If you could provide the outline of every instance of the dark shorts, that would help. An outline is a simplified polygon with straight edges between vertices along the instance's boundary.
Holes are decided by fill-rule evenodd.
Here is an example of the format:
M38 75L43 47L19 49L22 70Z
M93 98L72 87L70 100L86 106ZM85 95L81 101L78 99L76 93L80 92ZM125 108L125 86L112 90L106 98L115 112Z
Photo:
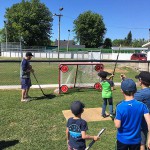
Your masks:
M138 144L126 144L122 143L117 140L117 150L140 150L140 143Z
M21 78L21 89L29 89L31 86L31 79L29 78L24 78L26 79Z
M85 150L86 147L81 148L77 149L76 149L72 147L68 144L68 150Z

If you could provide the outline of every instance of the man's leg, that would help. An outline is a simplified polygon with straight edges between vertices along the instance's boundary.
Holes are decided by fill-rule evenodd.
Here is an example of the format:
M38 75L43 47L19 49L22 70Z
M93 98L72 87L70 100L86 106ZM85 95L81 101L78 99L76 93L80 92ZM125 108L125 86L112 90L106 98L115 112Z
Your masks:
M21 98L22 100L26 98L26 92L27 90L26 89L22 89L22 94Z

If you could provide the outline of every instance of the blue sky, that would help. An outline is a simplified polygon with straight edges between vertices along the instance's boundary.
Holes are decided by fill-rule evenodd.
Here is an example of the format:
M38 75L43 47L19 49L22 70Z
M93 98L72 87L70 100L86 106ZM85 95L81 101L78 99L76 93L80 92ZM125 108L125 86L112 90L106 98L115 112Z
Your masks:
M79 15L80 14L86 11L91 10L92 12L100 14L103 18L104 23L107 29L107 34L106 32L105 38L111 38L112 40L117 39L124 39L131 30L133 38L134 39L138 39L143 38L147 40L149 39L150 17L150 0L143 0L145 1L139 0L41 0L41 2L45 4L53 14L55 14L53 13L59 14L59 8L62 7L65 9L60 13L64 16L61 19L61 26L60 39L63 40L67 40L68 38L68 30L72 30L73 30L73 22ZM10 7L14 4L22 1L20 0L0 0L0 28L3 28L4 24L4 16L6 8ZM58 17L54 17L53 26L53 34L51 39L53 40L58 39ZM72 39L74 35L75 34L71 31L70 34L70 39Z

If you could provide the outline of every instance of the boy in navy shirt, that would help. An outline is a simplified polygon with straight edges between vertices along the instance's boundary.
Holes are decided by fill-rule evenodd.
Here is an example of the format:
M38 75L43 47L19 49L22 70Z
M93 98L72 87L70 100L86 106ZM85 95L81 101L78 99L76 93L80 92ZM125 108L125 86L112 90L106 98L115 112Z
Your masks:
M117 105L116 110L116 116L114 121L116 129L117 128L118 128L117 137L117 150L140 150L141 136L141 127L142 117L144 116L145 119L148 127L149 132L148 139L148 146L150 149L150 118L149 111L146 105L134 99L134 94L136 91L137 90L135 82L131 79L124 79L121 84L121 90L124 96L124 100Z
M95 136L91 136L86 134L86 132L88 129L87 122L81 118L81 114L83 113L84 109L84 104L79 101L74 101L71 105L71 109L72 113L76 116L73 117L68 119L66 133L67 138L68 150L85 150L86 146L85 140L88 139L94 139L95 141L99 139L99 137Z

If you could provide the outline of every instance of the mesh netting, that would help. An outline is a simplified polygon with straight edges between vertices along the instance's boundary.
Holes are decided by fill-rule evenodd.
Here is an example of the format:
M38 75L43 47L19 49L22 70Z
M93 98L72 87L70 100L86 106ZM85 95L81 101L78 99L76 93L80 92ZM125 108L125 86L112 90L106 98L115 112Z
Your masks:
M72 88L78 87L79 88L85 87L86 88L95 88L94 84L95 85L98 81L99 83L99 79L98 75L97 75L100 70L103 70L103 64L97 63L77 63L71 64L71 63L69 64L61 64L60 67L60 89L63 90L63 88L61 88L62 86L66 89L65 87ZM65 91L61 91L63 92Z

